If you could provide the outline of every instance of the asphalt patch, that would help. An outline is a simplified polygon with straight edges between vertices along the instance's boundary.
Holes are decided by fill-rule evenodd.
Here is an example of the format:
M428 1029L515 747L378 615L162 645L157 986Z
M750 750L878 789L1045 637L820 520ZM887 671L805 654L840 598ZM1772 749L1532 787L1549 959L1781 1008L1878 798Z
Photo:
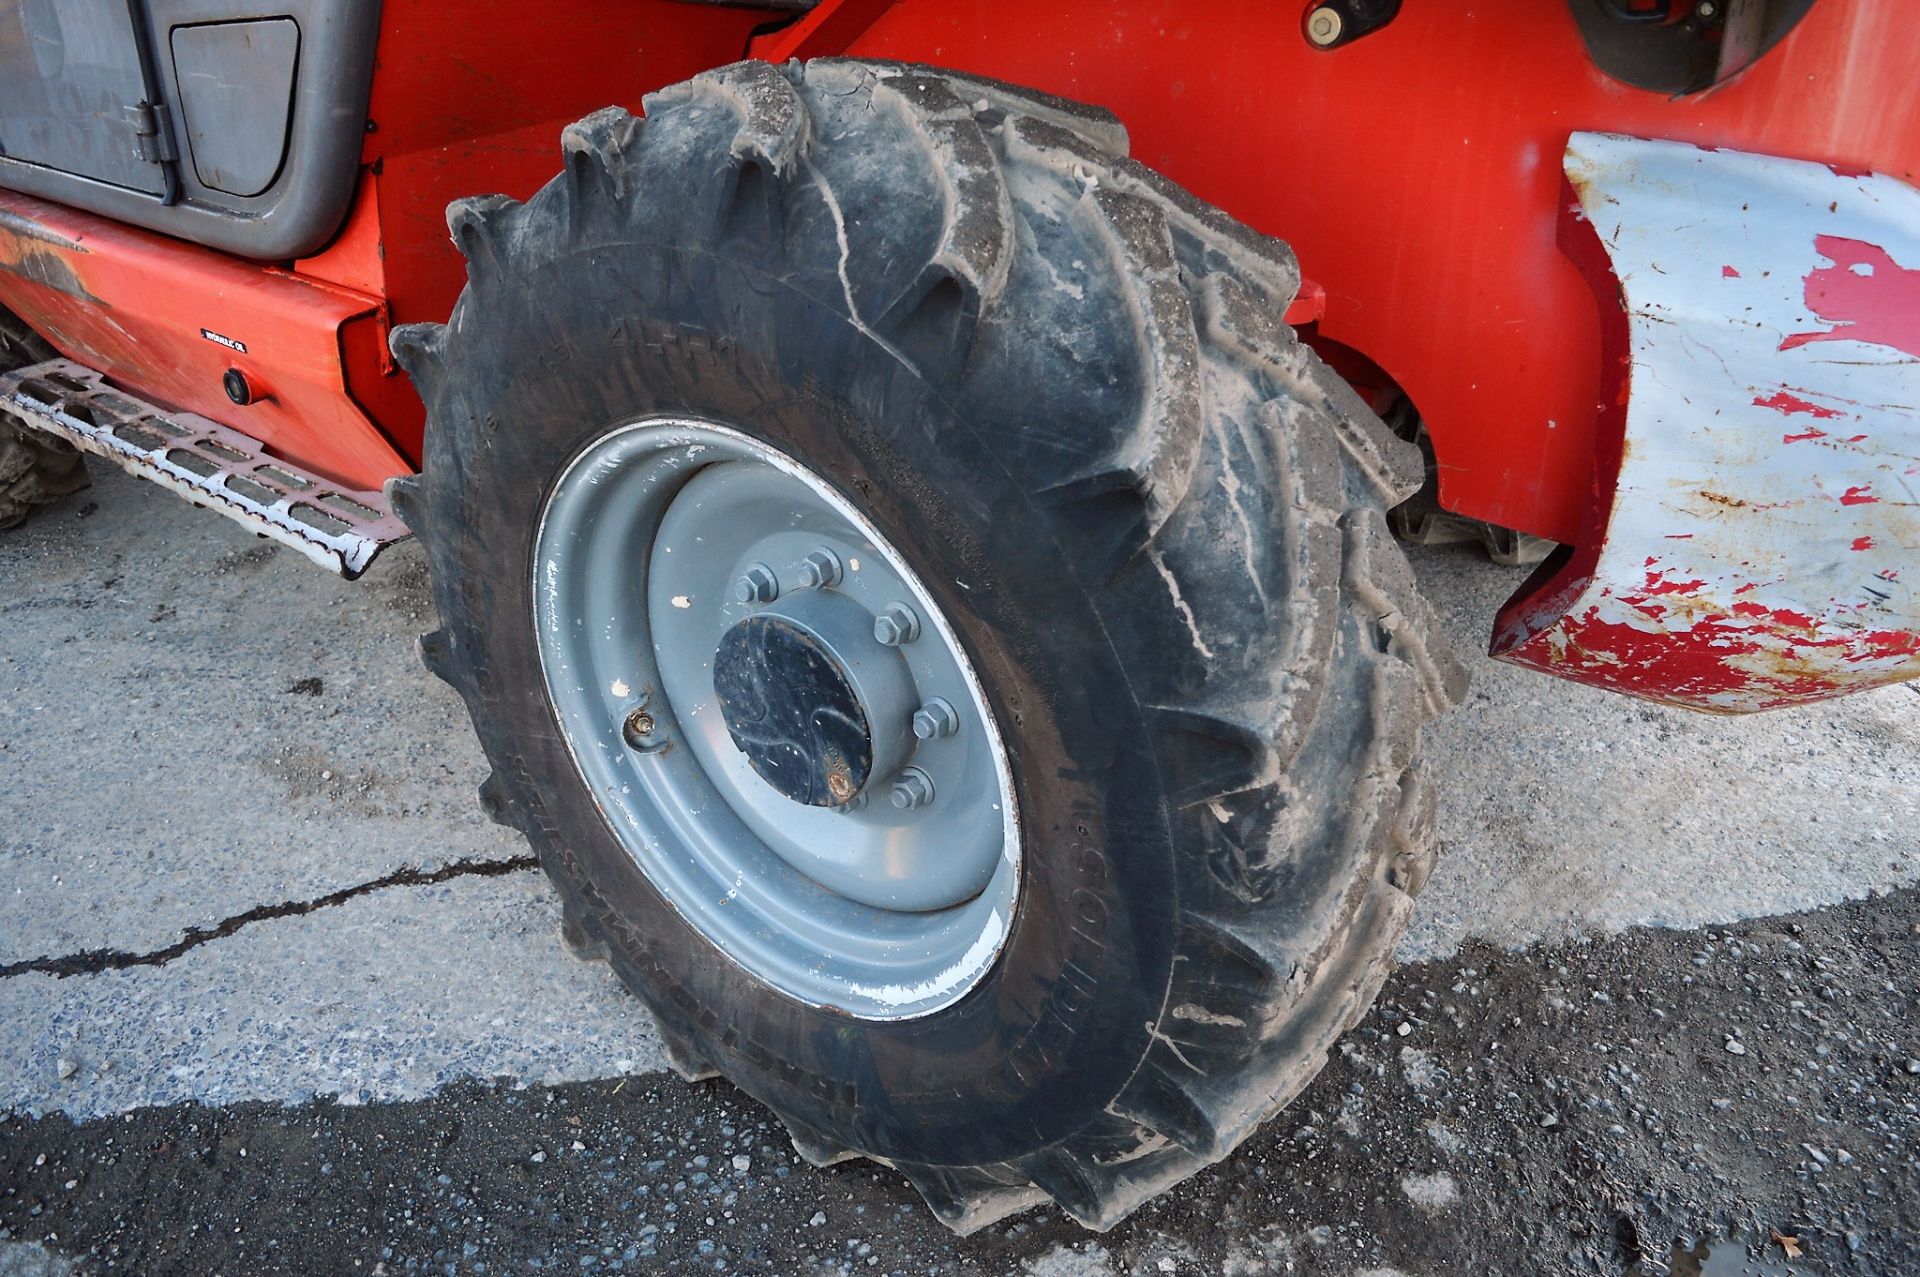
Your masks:
M1231 1157L1097 1238L1050 1209L1032 1212L962 1240L945 1231L892 1172L860 1161L818 1171L797 1160L772 1116L724 1082L689 1086L659 1075L525 1090L468 1082L416 1103L156 1107L80 1124L59 1115L0 1123L0 1240L38 1243L85 1273L837 1273L1282 1274L1787 1273L1910 1274L1920 1270L1920 895L1906 890L1872 900L1695 934L1645 930L1516 954L1475 944L1453 960L1405 968L1307 1093Z

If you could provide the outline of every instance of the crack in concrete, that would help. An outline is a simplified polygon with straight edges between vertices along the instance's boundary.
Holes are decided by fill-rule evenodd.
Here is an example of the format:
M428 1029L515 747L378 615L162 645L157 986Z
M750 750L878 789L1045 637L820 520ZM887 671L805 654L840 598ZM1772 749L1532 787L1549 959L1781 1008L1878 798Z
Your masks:
M177 942L142 954L112 949L96 949L55 957L41 957L0 965L0 980L30 973L49 974L58 978L163 965L206 943L230 936L255 923L303 915L340 905L369 893L392 888L428 886L462 877L494 877L538 868L538 857L528 854L501 860L458 860L429 871L407 866L381 877L311 899L258 906L208 927L188 928Z

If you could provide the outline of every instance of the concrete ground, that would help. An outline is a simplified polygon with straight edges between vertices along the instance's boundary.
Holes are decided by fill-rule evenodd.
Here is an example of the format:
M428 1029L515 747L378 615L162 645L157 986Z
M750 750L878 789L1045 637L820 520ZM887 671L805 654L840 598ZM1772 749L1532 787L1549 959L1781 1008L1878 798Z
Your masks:
M1596 693L1475 658L1469 701L1429 731L1445 848L1383 1003L1307 1097L1226 1163L1099 1240L1043 1213L960 1242L937 1228L901 1182L866 1164L821 1173L793 1163L764 1113L726 1086L675 1083L645 1018L600 965L574 963L557 942L558 911L517 838L483 820L472 793L485 771L456 697L417 666L411 640L433 622L419 552L403 545L352 585L149 486L96 466L96 487L0 541L0 1111L0 1273L87 1271L573 1271L649 1267L692 1271L1405 1273L1701 1270L1668 1250L1722 1233L1788 1261L1773 1232L1807 1239L1803 1271L1920 1272L1916 881L1920 881L1920 697L1904 687L1759 719L1705 719ZM1415 566L1468 654L1518 576L1466 552L1424 550Z

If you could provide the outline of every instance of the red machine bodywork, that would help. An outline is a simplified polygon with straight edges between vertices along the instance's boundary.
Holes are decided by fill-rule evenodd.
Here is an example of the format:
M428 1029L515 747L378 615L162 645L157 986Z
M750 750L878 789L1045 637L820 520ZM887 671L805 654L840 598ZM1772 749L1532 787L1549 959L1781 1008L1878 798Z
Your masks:
M776 14L657 0L539 4L510 0L450 5L428 0L384 0L359 193L335 243L314 258L278 265L256 263L9 192L0 192L0 304L32 319L64 354L156 403L197 413L265 442L274 454L357 488L377 489L385 478L412 471L420 457L423 407L387 352L386 333L397 323L445 319L466 277L446 232L444 206L457 196L496 192L526 198L558 170L560 129L612 100L638 107L642 94L741 57L753 30ZM256 403L236 406L221 390L226 369L239 368L261 391ZM201 336L203 329L246 349Z
M1619 85L1593 68L1565 5L1531 0L1408 6L1385 30L1329 54L1309 47L1290 8L1252 0L1024 4L1009 0L828 0L800 25L757 42L764 56L843 54L933 62L1108 105L1129 125L1136 156L1260 229L1287 239L1328 296L1319 335L1366 353L1419 404L1442 460L1442 500L1450 509L1537 534L1572 541L1592 496L1601 336L1591 292L1557 246L1561 148L1574 129L1615 131L1823 161L1909 179L1920 169L1920 92L1899 0L1824 0L1782 45L1731 84L1680 101ZM111 342L99 322L53 334L65 353L140 391L264 438L295 461L365 486L418 457L419 409L384 355L383 324L444 318L465 276L444 232L443 205L460 193L528 194L556 170L558 129L610 100L637 106L644 92L741 56L769 12L672 3L446 6L420 0L386 3L359 201L338 242L289 273L339 287L332 304L365 303L364 334L348 332L326 410L312 394L282 410L235 408L217 394L227 352L196 335L227 310L236 272L253 272L262 297L248 351L263 382L287 377L258 351L279 306L297 330L312 292L283 286L287 273L123 228L111 254L133 260L104 302L141 321ZM73 312L27 276L0 273L0 302L24 313ZM18 258L18 235L0 223L0 263ZM9 196L7 209L33 221L35 204Z
M379 297L216 253L23 195L0 190L0 303L28 317L62 352L156 401L233 426L284 456L367 490L410 463L357 405L345 377L352 367L376 373L386 328ZM227 368L239 368L255 388L257 400L244 408L231 402L221 386ZM411 437L417 449L420 428L417 402L411 415ZM392 420L404 426L410 418L394 410Z
M337 242L315 258L270 267L13 196L0 194L0 303L43 323L62 352L156 401L195 411L261 439L287 459L364 488L419 461L421 409L384 349L391 324L446 318L465 276L442 222L448 199L494 191L524 198L557 170L561 126L611 101L637 108L643 93L750 53L776 60L837 54L929 62L1112 107L1131 130L1134 156L1252 225L1289 241L1323 292L1289 312L1330 348L1351 348L1413 398L1434 438L1447 508L1564 542L1578 540L1612 490L1602 450L1602 305L1557 242L1566 205L1560 159L1571 132L1601 130L1816 161L1913 181L1920 168L1920 79L1904 0L1822 0L1780 46L1725 86L1677 100L1618 84L1593 67L1564 0L1487 0L1473 5L1409 3L1385 29L1329 53L1302 38L1301 7L1253 0L966 0L826 0L803 21L755 39L771 12L658 0L440 5L429 0L386 0L358 199ZM238 367L267 391L265 401L240 408L219 392L226 368ZM246 346L244 353L200 335L203 328Z
M1784 42L1730 84L1680 100L1622 86L1592 66L1564 0L1488 0L1470 5L1409 2L1384 30L1326 54L1301 37L1299 7L1246 0L1036 5L1015 0L903 0L885 8L843 51L851 55L929 61L1112 107L1130 129L1134 156L1264 232L1286 239L1328 296L1320 334L1362 351L1390 374L1421 409L1440 458L1443 505L1521 531L1572 542L1593 491L1602 338L1591 288L1558 246L1564 148L1573 130L1617 132L1832 163L1912 180L1920 168L1920 87L1910 6L1901 0L1823 0Z

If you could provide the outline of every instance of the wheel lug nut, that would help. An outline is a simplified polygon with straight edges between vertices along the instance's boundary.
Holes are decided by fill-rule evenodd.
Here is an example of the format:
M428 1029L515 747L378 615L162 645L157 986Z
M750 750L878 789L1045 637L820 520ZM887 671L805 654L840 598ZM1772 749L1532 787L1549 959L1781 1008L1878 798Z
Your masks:
M907 810L925 807L933 801L935 794L931 778L921 768L909 766L901 771L894 781L891 790L891 802L896 809Z
M919 637L921 626L916 613L907 604L896 602L888 605L875 619L873 629L874 638L883 645L891 647L914 641Z
M845 568L835 551L823 547L808 554L801 564L800 571L808 588L825 589L837 586L844 580Z
M736 581L733 594L735 602L745 605L773 602L779 595L779 582L771 568L764 564L757 563L752 566Z
M915 737L923 741L954 735L960 728L959 718L952 705L944 699L935 697L929 700L913 715L912 728Z

